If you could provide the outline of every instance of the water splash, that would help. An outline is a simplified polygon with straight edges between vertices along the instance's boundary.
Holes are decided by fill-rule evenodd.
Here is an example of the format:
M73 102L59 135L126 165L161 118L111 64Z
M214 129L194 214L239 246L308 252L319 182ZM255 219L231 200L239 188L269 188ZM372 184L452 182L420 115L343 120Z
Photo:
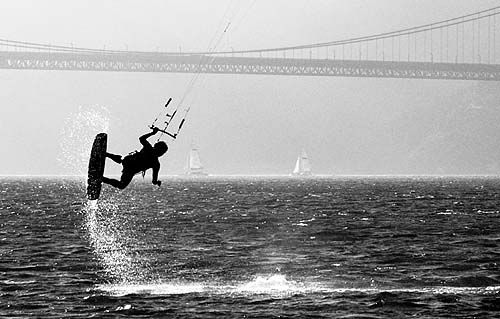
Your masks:
M111 195L106 201L89 201L82 211L84 218L84 227L95 254L98 258L108 276L114 281L123 282L136 281L143 277L145 272L141 258L135 255L131 250L126 240L133 240L124 227L125 222L120 217L120 207ZM76 113L70 115L63 124L61 134L61 153L58 159L66 169L77 175L87 176L88 163L91 147L96 134L109 131L110 115L108 108L97 106L80 107ZM83 178L81 187L83 197L85 186L86 178Z
M111 199L104 201L89 201L83 210L84 216L84 227L86 231L91 245L106 273L114 282L125 283L140 282L150 278L146 261L132 250L126 240L133 240L133 236L127 231L124 220L120 216L120 207Z
M173 295L207 292L207 287L202 283L153 283L151 284L108 284L98 285L97 289L108 293L114 296L122 296L132 294L161 295Z
M65 169L71 172L75 175L86 175L88 166L88 159L93 141L97 133L104 132L108 132L110 120L108 108L95 106L88 106L86 107L80 107L76 113L72 114L64 121L61 132L60 144L61 152L57 159Z
M305 284L290 280L287 279L285 275L279 274L272 275L259 275L249 282L239 285L235 287L234 291L240 293L263 294L268 294L277 295L295 293L303 293L311 289L305 285Z
M97 285L97 289L116 296L121 296L131 294L171 295L179 294L200 293L205 293L223 295L228 294L245 295L266 294L276 296L280 296L297 293L304 293L308 291L313 291L314 287L308 287L304 284L289 280L283 275L279 274L277 275L259 275L250 281L232 284L197 282L179 282L175 281L166 283L151 283L135 284L131 283L123 284L111 284Z
M279 274L272 275L256 275L252 280L244 282L230 284L218 282L180 282L158 283L149 283L135 284L131 283L123 284L105 284L96 286L96 289L115 296L122 296L132 294L157 295L172 295L198 293L202 293L212 295L241 295L245 296L264 295L272 296L274 298L286 298L291 295L298 294L337 294L341 295L350 294L356 294L360 293L370 295L376 295L382 293L402 293L425 294L439 295L446 294L460 294L491 295L500 293L500 286L474 287L453 287L445 286L423 287L416 288L410 287L339 287L335 284L330 282L316 282L303 278L303 280L289 280L285 275Z

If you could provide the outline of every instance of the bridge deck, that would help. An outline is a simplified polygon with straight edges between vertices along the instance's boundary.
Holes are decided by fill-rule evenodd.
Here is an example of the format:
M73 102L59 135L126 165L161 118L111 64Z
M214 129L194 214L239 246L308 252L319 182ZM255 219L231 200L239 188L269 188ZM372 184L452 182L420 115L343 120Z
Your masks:
M365 77L431 79L500 81L500 64L474 64L452 63L367 61L312 59L237 57L183 55L170 55L158 53L125 54L119 53L112 54L59 52L22 52L0 51L0 69L62 70L81 71L156 72L193 73L197 72L223 74L253 74L276 75Z

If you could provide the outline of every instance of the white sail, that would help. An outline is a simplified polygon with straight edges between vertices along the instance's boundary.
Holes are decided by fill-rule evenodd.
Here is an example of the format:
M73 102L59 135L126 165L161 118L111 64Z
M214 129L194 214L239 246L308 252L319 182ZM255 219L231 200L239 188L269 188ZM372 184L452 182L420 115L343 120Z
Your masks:
M204 171L204 169L197 148L193 146L190 151L189 154L187 166L187 172L185 172L189 175L207 175Z
M189 161L189 168L190 170L197 169L202 169L203 167L201 163L201 162L198 151L196 149L192 149L190 150Z
M311 166L309 159L306 152L303 149L296 162L296 163L295 167L292 173L292 175L301 176L305 176L312 175Z
M300 170L300 156L297 160L293 171L292 174L297 175L299 174Z
M303 175L310 175L311 173L311 165L308 157L305 151L302 151L301 158L302 159L301 162L302 166L301 171Z

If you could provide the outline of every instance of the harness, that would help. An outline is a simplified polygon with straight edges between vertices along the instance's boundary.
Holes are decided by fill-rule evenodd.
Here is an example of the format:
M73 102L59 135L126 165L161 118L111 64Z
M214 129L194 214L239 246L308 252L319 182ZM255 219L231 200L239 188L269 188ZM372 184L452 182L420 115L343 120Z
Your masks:
M132 152L131 152L124 157L122 161L122 162L127 169L136 172L134 171L140 170L136 173L141 173L143 178L144 178L147 168L141 170L139 166L140 162L140 152L136 150Z

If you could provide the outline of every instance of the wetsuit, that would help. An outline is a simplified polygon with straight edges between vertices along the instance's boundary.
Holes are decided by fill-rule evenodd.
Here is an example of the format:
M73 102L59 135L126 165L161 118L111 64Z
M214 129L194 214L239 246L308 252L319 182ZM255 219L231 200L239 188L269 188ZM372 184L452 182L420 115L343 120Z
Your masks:
M107 153L106 156L118 163L121 163L123 167L121 178L118 180L103 177L103 182L111 185L117 188L122 189L126 188L136 174L143 172L143 173L148 169L153 168L152 179L152 183L156 185L158 182L158 176L160 165L158 158L151 144L146 139L155 134L156 133L149 133L140 137L139 140L143 147L139 152L134 152L128 155L123 158L119 155Z

